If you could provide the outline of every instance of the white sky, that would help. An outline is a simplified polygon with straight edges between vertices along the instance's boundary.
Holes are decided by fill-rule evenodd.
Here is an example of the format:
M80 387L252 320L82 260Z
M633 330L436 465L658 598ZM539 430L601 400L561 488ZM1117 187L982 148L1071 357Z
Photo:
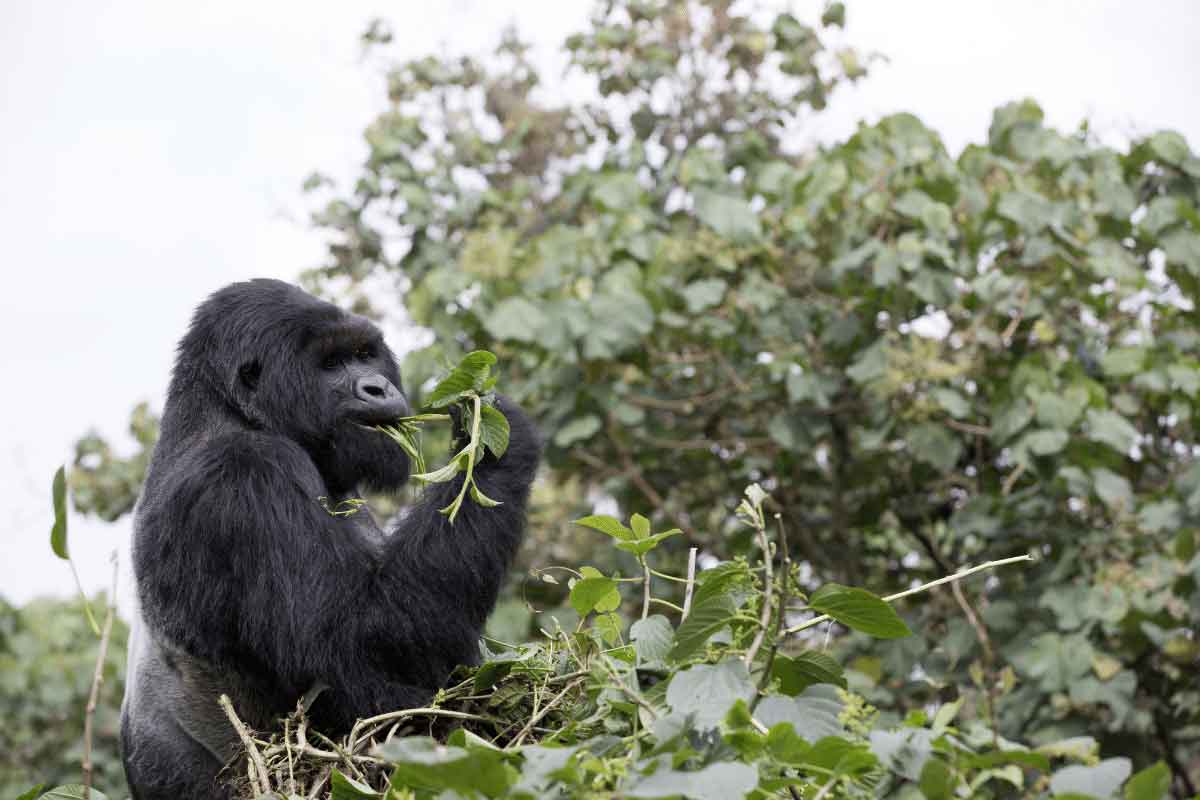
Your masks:
M160 409L175 345L194 307L207 293L229 282L257 276L289 278L322 260L321 239L307 228L307 208L298 185L313 169L346 179L364 155L361 131L382 105L378 69L360 60L358 36L372 16L389 18L406 57L441 49L482 52L510 20L541 49L539 60L555 64L554 47L587 19L587 0L449 0L441 2L346 0L337 4L231 0L185 5L144 0L4 0L0 5L0 252L0 377L0 594L12 601L73 590L69 569L48 551L50 476L71 454L72 442L90 426L121 443L130 408L143 399ZM1192 0L1105 1L1001 0L850 0L848 41L891 58L859 86L843 91L804 134L813 141L835 141L852 132L857 121L900 110L913 111L942 134L952 151L984 138L994 106L1032 95L1057 127L1072 128L1085 117L1115 142L1132 133L1174 128L1200 148L1200 4ZM71 547L89 590L108 583L107 552L122 549L122 595L128 593L128 521L111 526L72 516ZM801 16L817 14L818 2L793 2Z

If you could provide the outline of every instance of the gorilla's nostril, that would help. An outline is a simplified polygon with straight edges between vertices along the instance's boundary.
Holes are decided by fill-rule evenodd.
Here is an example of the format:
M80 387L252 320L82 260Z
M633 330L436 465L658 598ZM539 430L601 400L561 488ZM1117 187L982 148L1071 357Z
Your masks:
M372 384L367 384L362 387L364 392L372 397L383 398L386 394L383 387Z

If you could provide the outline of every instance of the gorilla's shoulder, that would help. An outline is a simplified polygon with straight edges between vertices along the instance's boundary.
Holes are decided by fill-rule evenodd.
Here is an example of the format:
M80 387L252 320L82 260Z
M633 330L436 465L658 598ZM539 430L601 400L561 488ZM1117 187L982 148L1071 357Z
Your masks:
M258 489L265 493L291 489L320 493L323 485L319 472L304 449L290 439L262 432L241 431L215 436L175 454L169 472L159 484L161 496L177 498L181 495L218 491L225 487L237 487L239 491Z

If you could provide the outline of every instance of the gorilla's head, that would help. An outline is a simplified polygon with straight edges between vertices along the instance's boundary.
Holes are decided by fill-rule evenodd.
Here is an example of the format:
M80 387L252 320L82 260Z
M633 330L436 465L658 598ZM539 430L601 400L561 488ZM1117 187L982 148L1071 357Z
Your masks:
M408 414L408 405L401 390L399 369L378 328L366 318L348 313L283 281L260 279L230 285L211 295L197 310L187 334L180 343L164 418L164 433L182 437L208 434L219 420L287 437L308 450L334 496L362 485L378 489L396 488L408 480L408 458L391 439L372 428Z

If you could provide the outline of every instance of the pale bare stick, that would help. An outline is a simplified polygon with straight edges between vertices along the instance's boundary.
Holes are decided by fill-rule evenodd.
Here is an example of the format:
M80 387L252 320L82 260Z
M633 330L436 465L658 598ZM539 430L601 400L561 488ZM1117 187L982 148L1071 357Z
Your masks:
M114 549L110 558L113 566L113 574L105 620L102 629L91 689L85 711L82 766L84 785L83 800L90 800L94 767L92 759L93 722L98 703L99 692L103 679L103 670L115 616L115 600L118 576L118 563L117 554Z
M769 624L773 603L773 568L770 544L766 531L765 525L760 522L757 526L757 531L760 547L763 553L764 577L763 603L757 633L743 659L747 667L751 666L754 658L762 644Z
M882 599L889 603L896 600L926 591L932 588L959 580L979 572L1016 563L1034 561L1035 557L1033 553L1009 558L991 561L961 570L952 574L904 591L887 596ZM821 615L798 625L787 629L786 633L791 634L810 628L832 619L829 615Z
M684 601L681 620L686 619L690 611L694 588L696 564L698 548L692 546L689 551L688 567Z
M228 694L221 694L218 702L241 740L250 760L251 771L257 773L257 780L260 792L265 794L271 791L267 769L263 761L262 756L244 724L237 715Z

